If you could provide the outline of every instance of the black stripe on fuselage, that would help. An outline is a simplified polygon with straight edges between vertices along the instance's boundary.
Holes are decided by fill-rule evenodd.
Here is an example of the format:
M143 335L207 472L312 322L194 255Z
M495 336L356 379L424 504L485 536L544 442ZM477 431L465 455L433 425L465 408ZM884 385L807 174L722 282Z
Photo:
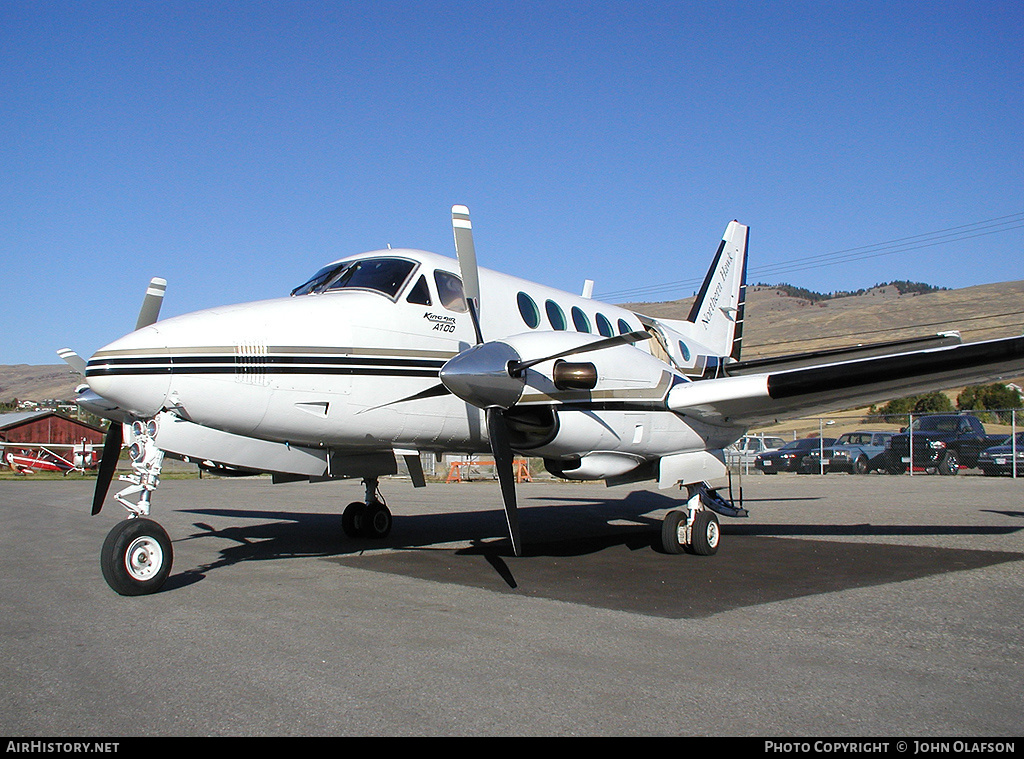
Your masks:
M315 357L221 355L217 356L114 357L90 361L85 376L129 376L171 374L244 374L255 373L278 374L324 374L397 375L436 378L445 361L433 359L362 357Z
M561 403L556 402L547 404L526 404L517 408L529 408L541 405L551 406L555 411L578 411L583 412L606 411L639 412L659 412L676 413L665 407L664 402L650 401L627 401L576 401Z

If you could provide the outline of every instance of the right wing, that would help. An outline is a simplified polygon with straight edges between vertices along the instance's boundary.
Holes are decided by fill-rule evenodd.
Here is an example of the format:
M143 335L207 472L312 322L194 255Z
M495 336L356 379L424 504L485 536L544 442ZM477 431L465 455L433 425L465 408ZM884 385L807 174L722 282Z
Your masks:
M709 422L751 427L784 419L831 413L937 389L992 382L1024 375L1024 336L960 345L955 345L845 361L832 362L771 372L703 380L676 385L666 398L669 408L679 413L696 415Z

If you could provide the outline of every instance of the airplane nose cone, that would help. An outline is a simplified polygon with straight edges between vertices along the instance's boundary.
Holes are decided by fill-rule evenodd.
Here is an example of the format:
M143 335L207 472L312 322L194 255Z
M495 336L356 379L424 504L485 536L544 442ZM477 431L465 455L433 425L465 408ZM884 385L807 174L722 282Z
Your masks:
M87 364L86 378L91 390L103 398L134 415L145 418L153 416L165 407L171 379L171 365L165 351L161 350L157 344L158 331L152 326L121 338L96 352Z

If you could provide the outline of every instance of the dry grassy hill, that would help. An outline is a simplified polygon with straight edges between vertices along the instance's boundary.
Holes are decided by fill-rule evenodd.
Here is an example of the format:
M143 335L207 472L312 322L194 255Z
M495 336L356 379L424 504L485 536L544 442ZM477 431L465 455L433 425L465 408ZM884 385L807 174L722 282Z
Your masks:
M76 387L85 381L79 374L73 374L67 364L47 365L20 365L0 365L0 402L10 402L15 399L38 401L54 399L61 400L72 400L76 394Z
M839 346L923 336L951 329L959 330L966 342L1023 334L1024 330L1024 280L922 294L900 294L893 285L874 289L862 294L814 302L804 298L792 297L779 287L753 286L748 288L743 358L748 359ZM82 378L61 364L41 366L0 366L0 401L32 399L72 399ZM692 298L670 302L626 304L630 309L655 317L686 318Z
M751 359L786 353L794 353L823 348L924 336L947 330L959 330L965 342L1024 334L1024 280L919 294L902 294L892 285L870 290L863 294L813 302L808 299L789 296L784 290L769 286L748 287L745 317L743 359ZM682 319L688 314L692 298L668 302L626 304L628 308L650 316Z

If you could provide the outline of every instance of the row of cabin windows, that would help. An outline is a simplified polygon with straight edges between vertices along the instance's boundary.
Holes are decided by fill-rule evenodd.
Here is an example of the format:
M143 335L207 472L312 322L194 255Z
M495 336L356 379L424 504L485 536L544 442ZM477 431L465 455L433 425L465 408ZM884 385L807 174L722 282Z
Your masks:
M541 323L541 314L538 306L531 296L524 292L519 292L517 300L520 313L525 323L532 329L538 328ZM565 313L559 304L550 299L545 302L545 314L552 329L559 331L563 331L569 328ZM575 305L570 312L573 324L577 332L589 333L593 331L590 320L586 313ZM601 336L612 337L615 333L612 323L605 315L599 312L595 317L597 331ZM624 319L619 319L617 325L620 334L624 334L632 331L632 327Z
M466 312L468 308L463 293L461 280L454 275L437 269L433 274L441 303L444 307L457 312ZM517 298L520 313L525 323L533 330L541 325L541 314L536 302L526 292L519 292ZM548 299L545 303L545 313L552 330L564 331L569 327L564 311L555 301ZM430 295L425 278L421 275L417 283L413 286L407 299L411 303L430 305ZM573 324L577 332L586 333L593 333L591 321L585 312L577 306L573 306L570 312ZM615 330L610 320L603 314L598 312L595 317L597 331L601 336L610 337L615 336ZM617 323L619 334L625 334L634 330L624 319L619 319Z
M393 298L397 297L403 286L416 267L416 263L408 259L382 257L333 264L320 270L310 280L291 291L293 296L343 289L362 289L375 290ZM465 313L468 309L460 277L442 270L434 270L433 277L440 304L447 309ZM526 292L519 292L517 298L520 313L525 323L533 330L541 325L541 313L535 301ZM544 311L551 328L558 331L568 330L568 323L565 313L558 303L549 299L545 301ZM422 273L410 290L406 300L410 303L431 306L432 300L426 277ZM570 311L572 322L577 332L591 333L593 329L590 319L582 309L575 305ZM612 323L603 313L596 313L595 320L597 332L604 337L612 337L615 333ZM623 319L618 319L617 326L620 334L631 332L633 328Z

